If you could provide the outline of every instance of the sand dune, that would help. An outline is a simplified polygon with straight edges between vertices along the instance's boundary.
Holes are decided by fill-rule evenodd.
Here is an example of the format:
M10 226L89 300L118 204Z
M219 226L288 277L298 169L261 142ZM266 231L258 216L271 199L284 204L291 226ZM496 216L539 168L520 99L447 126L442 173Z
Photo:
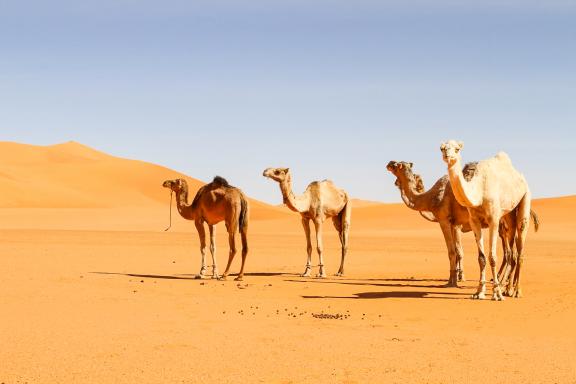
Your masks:
M75 143L42 147L0 142L0 269L2 273L0 332L0 382L13 383L352 383L571 383L575 376L576 333L573 323L576 316L576 222L572 216L576 206L576 196L537 200L533 203L542 223L539 233L529 232L523 282L525 297L498 302L469 300L479 277L475 245L471 234L464 236L466 282L459 288L443 288L448 272L446 249L438 227L402 205L354 201L346 277L321 279L298 277L305 264L305 243L298 214L252 200L253 213L249 231L249 246L245 282L194 279L200 265L199 242L193 224L174 213L173 231L163 232L168 222L168 193L160 185L162 179L185 176L150 163L116 158ZM330 222L325 227L325 263L329 276L337 270L340 256L339 241ZM217 226L217 259L222 273L227 257L227 235L221 224ZM203 183L187 176L193 190ZM240 263L238 255L231 268L236 273Z
M0 142L0 149L0 208L43 209L40 220L46 216L46 223L52 218L57 221L60 215L71 216L75 212L94 218L93 222L102 222L95 217L115 216L120 217L138 215L143 217L145 221L157 212L167 213L167 208L170 198L169 192L160 186L163 180L177 178L183 178L188 181L192 196L204 182L161 166L137 160L130 160L112 156L75 142L71 142L49 146L39 146L5 142ZM287 211L250 198L252 219L270 219L284 216ZM118 220L109 220L112 225ZM39 222L40 227L47 227ZM61 211L62 207L69 211ZM28 212L21 209L20 213Z

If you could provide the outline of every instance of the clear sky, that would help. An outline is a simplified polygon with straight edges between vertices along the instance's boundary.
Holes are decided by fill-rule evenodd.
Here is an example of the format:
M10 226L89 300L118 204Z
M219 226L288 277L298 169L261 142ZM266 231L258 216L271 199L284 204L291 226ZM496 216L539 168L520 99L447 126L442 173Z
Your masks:
M293 172L295 192L301 192L311 180L330 178L357 198L393 202L401 199L385 166L390 159L412 161L428 187L446 171L438 148L441 141L452 138L465 141L464 161L480 160L504 149L527 178L536 197L576 194L576 1L497 0L289 1L90 0L14 1L0 0L0 140L45 145L74 140L115 155L158 163L207 181L218 173L254 197L277 205L281 200L278 186L260 175L269 166L289 166Z

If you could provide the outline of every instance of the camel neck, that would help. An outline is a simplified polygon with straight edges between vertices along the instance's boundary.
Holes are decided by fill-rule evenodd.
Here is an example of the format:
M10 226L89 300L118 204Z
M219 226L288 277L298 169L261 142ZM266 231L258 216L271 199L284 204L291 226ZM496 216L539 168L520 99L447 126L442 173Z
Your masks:
M177 207L178 211L182 217L186 219L193 220L195 215L194 214L194 210L191 204L188 204L188 188L186 185L183 189L176 193Z
M400 180L400 189L401 197L406 206L414 210L422 211L430 209L428 202L426 193L420 193L416 192L416 185L414 181L404 178Z
M481 197L478 192L480 189L477 184L477 180L466 181L462 172L461 162L458 160L453 164L448 166L448 173L452 189L457 202L461 205L467 207L478 207L481 203Z
M284 204L286 204L288 208L296 212L302 212L306 210L303 203L304 197L296 197L292 191L291 179L288 178L280 183L280 188L282 193L283 199Z

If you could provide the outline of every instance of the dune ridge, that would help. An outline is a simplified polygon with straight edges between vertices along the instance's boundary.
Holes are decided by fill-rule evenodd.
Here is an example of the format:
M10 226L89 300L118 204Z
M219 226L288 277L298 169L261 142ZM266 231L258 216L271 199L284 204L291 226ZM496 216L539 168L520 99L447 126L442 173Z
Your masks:
M0 208L32 208L55 209L61 208L104 209L128 209L133 208L158 209L158 205L167 205L169 201L169 192L160 186L164 179L181 178L186 179L193 193L205 183L199 180L162 166L138 160L131 160L113 156L76 142L71 141L66 143L45 146L24 144L9 142L0 142ZM253 214L257 218L272 218L282 216L286 211L250 198Z

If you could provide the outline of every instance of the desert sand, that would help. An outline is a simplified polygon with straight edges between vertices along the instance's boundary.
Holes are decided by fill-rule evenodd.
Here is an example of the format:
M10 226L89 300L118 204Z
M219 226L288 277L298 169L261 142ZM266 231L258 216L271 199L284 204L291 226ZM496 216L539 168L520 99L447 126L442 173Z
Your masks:
M499 302L471 300L479 274L472 234L465 234L465 269L467 281L459 288L443 288L448 275L448 261L440 229L402 205L355 201L345 277L321 279L298 277L305 265L305 241L298 214L251 199L250 246L244 282L194 279L200 267L199 242L193 224L174 213L172 230L167 233L169 193L161 187L162 180L185 176L157 165L114 157L74 142L46 147L0 142L0 269L2 273L0 332L0 383L371 383L576 383L576 236L576 223L571 216L576 210L576 196L536 200L533 205L541 220L540 232L530 231L523 280L524 298ZM337 271L340 255L336 233L328 222L325 229L325 261L329 276ZM222 224L217 226L217 253L221 272L227 259L226 231ZM186 177L194 192L203 182ZM393 184L393 178L383 170L382 183ZM238 255L231 270L237 272L241 263Z

